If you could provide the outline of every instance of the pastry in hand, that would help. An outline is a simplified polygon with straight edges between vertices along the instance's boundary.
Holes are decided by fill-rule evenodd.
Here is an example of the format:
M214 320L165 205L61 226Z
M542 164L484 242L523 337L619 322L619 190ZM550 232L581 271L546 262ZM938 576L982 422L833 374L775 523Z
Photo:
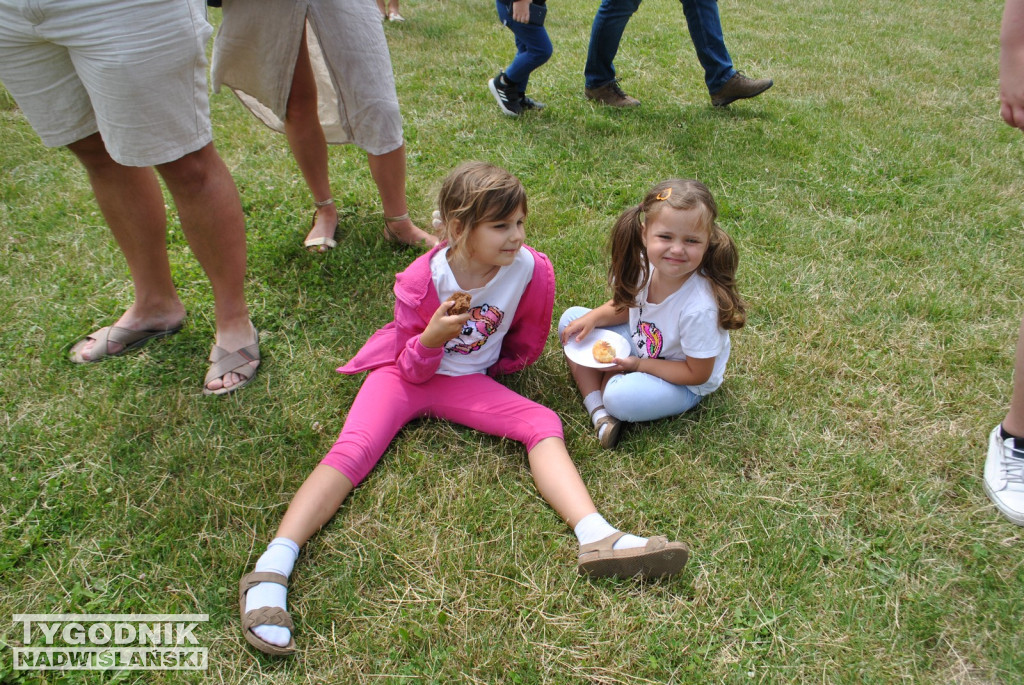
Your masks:
M469 311L471 304L471 294L461 291L457 291L449 298L454 304L449 308L448 313L450 315L457 315L465 313Z
M615 357L615 351L611 344L603 340L599 340L593 345L592 352L594 358L597 362L604 363L612 363Z

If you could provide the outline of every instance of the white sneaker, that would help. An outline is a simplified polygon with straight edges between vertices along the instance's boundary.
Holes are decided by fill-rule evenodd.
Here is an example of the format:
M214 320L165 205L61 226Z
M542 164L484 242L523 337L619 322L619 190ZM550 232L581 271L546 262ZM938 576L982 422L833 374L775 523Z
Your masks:
M1014 524L1024 527L1024 449L1017 448L1015 439L1003 440L1000 434L1000 426L997 425L990 435L989 448L984 468L984 484L985 492L1003 515Z

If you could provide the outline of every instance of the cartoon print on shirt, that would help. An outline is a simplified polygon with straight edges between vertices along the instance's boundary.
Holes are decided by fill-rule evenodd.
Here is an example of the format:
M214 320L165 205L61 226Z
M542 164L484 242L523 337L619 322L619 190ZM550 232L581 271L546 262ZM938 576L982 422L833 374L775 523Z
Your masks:
M498 308L485 304L480 306L474 307L470 310L470 319L465 323L459 336L447 342L444 348L446 352L468 355L479 349L486 343L487 339L497 331L504 317L504 313Z
M640 320L632 336L635 345L640 352L640 357L654 358L658 358L662 349L664 340L661 332L653 322L647 322Z

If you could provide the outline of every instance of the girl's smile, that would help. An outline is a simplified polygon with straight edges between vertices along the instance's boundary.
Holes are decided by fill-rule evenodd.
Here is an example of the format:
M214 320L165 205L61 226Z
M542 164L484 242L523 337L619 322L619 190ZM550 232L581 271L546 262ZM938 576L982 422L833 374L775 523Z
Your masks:
M693 273L699 269L708 246L710 235L703 221L705 214L704 209L699 206L688 209L678 209L666 204L656 215L647 220L643 234L643 238L649 261L660 281L665 285L679 286Z

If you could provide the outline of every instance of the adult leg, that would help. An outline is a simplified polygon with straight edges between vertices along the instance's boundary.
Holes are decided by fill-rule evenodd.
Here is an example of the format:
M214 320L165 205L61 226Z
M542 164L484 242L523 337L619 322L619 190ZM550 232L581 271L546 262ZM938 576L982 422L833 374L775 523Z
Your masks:
M231 352L253 344L253 333L244 294L244 282L246 267L246 244L243 213L235 182L211 142L200 149L172 162L156 166L176 204L182 227L191 248L211 283L215 304L216 345ZM210 390L229 388L244 381L246 376L230 372L221 377L210 381L206 387ZM254 369L260 362L251 360L248 365Z
M725 106L738 99L755 97L774 85L772 79L752 79L735 70L730 56L724 42L717 0L681 0L691 39L700 62L705 71L705 81L711 96L712 104L717 107Z
M623 33L630 18L639 7L641 0L602 0L593 22L584 73L586 89L596 89L615 80L615 70L613 64Z
M984 490L1003 516L1013 523L1024 526L1024 320L1022 320L1017 341L1011 402L1008 412L1001 424L993 429L989 438L989 448L984 467Z
M681 0L682 5L691 39L699 61L705 72L705 81L710 93L716 92L731 78L736 74L732 61L725 44L721 24L717 0Z
M166 218L163 195L153 169L146 167L131 167L118 164L109 156L100 134L96 133L66 146L85 167L98 205L128 264L134 288L134 302L114 325L131 330L166 330L179 326L185 315L185 309L178 296L172 281L166 246ZM76 350L76 355L85 360L91 360L121 351L121 343L108 342L106 350L94 349L93 339L86 339Z
M386 233L393 239L407 245L417 245L422 244L431 247L438 242L437 238L417 227L408 215L406 191L406 152L404 142L400 147L387 153L377 155L368 153L368 162L371 174L379 191L385 219Z
M285 132L290 148L316 204L313 224L306 238L307 242L317 238L333 238L338 224L338 215L336 205L330 202L331 196L328 168L328 149L318 112L317 89L308 50L304 27L288 99L285 121ZM321 244L319 251L325 251L330 248Z
M1016 350L1012 393L1010 406L1007 414L1002 423L1004 428L1013 435L1024 436L1024 320L1022 320L1019 330Z

